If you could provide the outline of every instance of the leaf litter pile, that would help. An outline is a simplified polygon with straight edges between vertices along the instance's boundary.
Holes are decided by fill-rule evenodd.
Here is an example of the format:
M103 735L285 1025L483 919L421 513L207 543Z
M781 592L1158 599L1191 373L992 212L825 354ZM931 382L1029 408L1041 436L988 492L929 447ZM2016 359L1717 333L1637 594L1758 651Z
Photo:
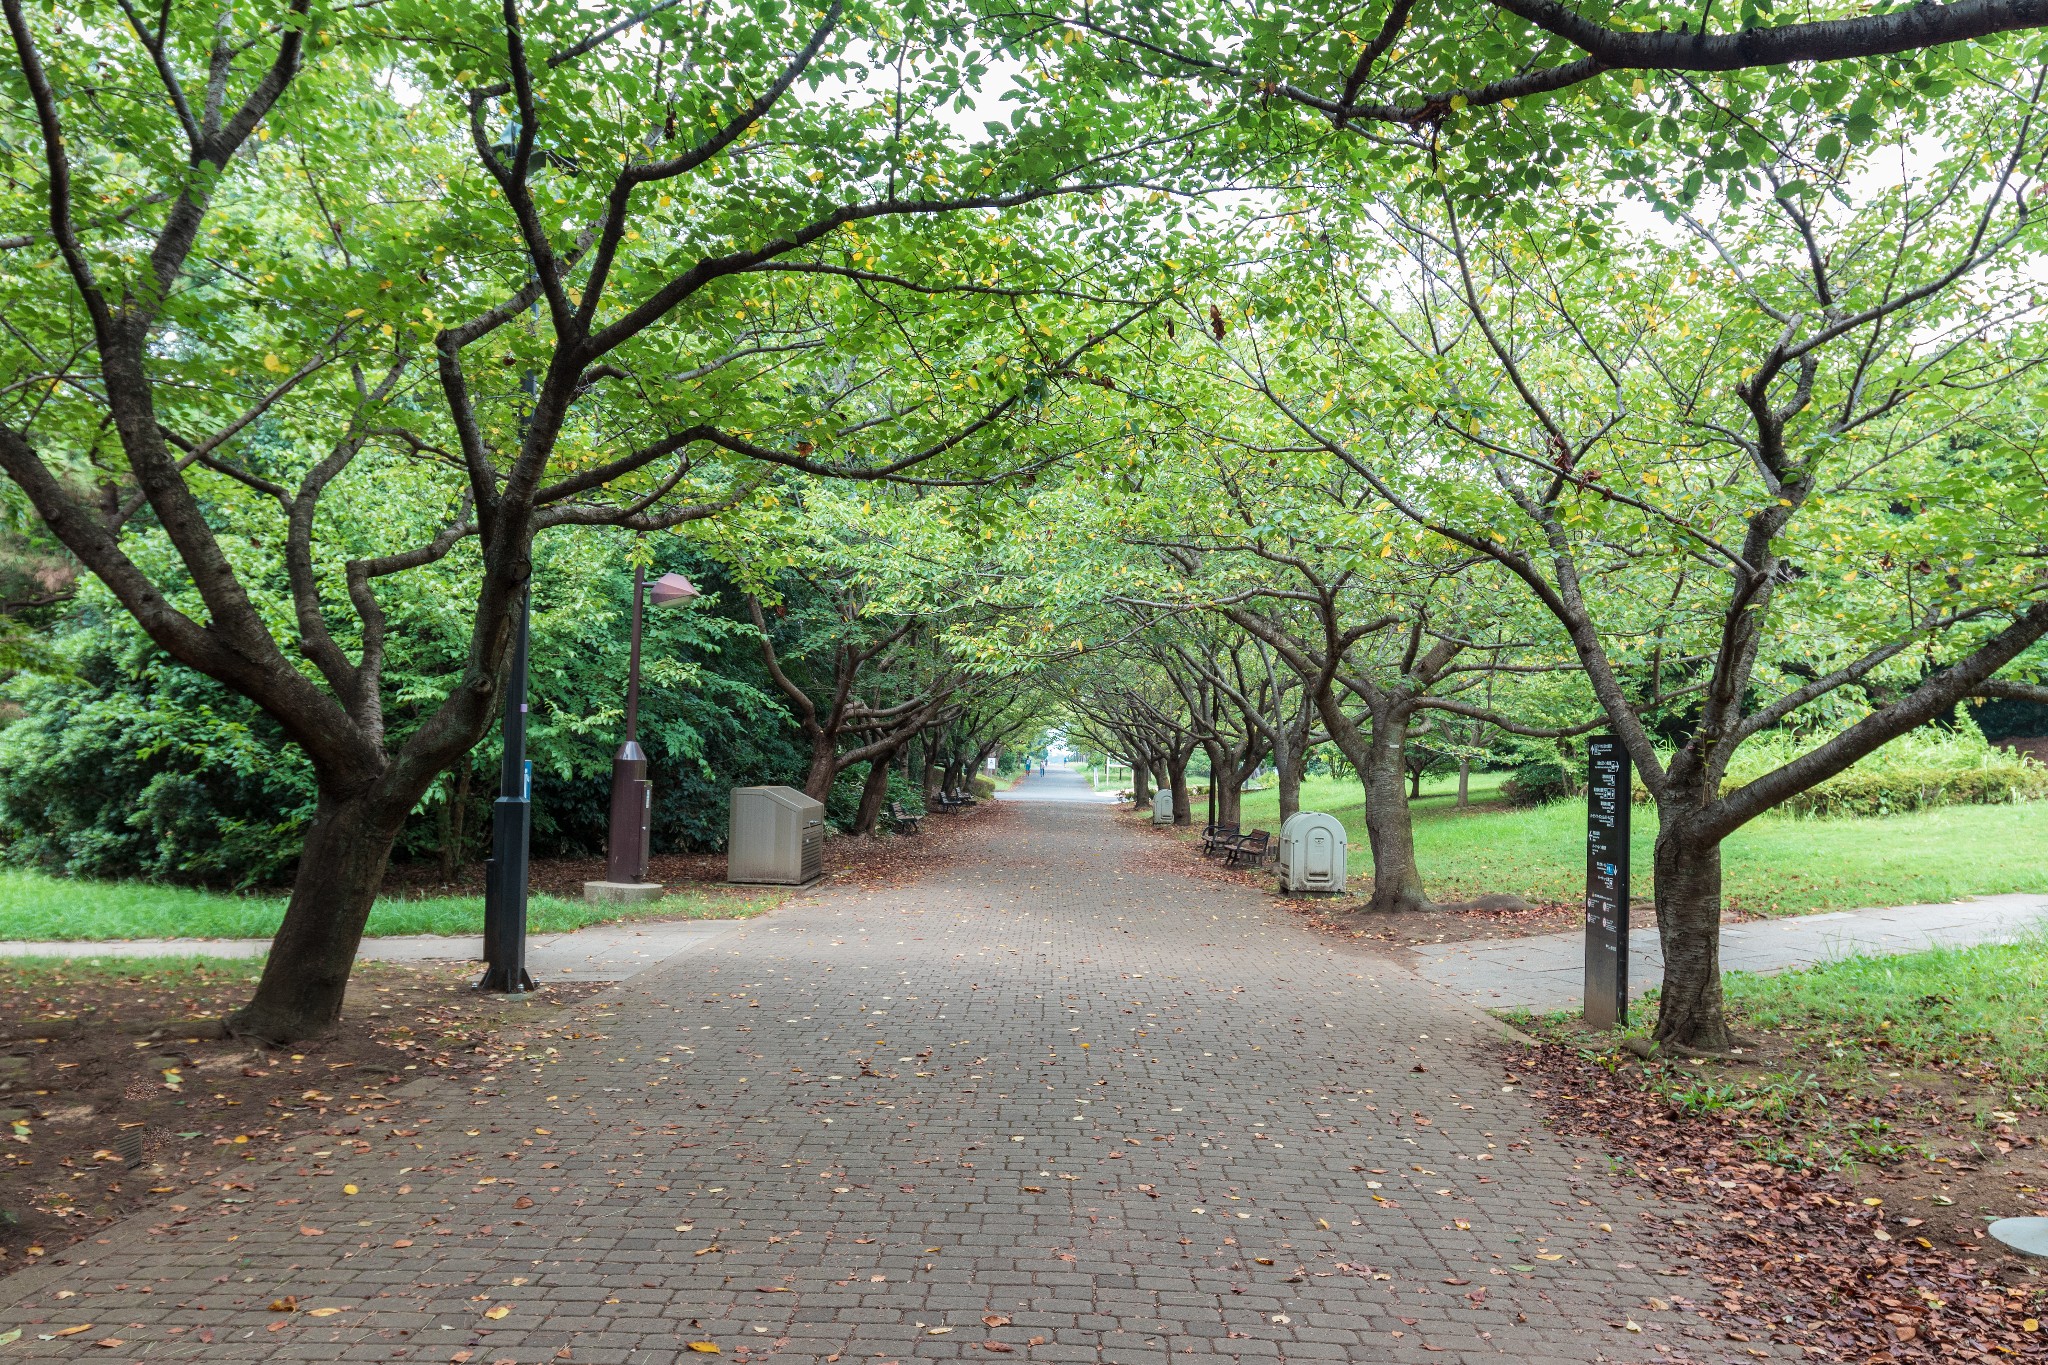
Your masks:
M963 811L930 814L917 834L885 834L874 837L829 836L824 847L824 867L829 880L873 887L902 885L954 860L989 836L991 824L1012 814L1008 805L986 801ZM675 890L686 889L718 900L757 901L771 888L727 884L727 856L722 853L659 853L649 860L649 877ZM482 893L486 864L478 862L465 866L453 880L445 880L428 864L394 865L385 882L385 894ZM534 892L581 900L585 882L608 876L605 859L536 859L531 866L531 887Z
M1530 903L1510 894L1489 894L1423 911L1372 913L1360 910L1371 891L1370 876L1355 877L1342 899L1272 895L1275 905L1314 932L1375 947L1408 947L1576 931L1583 923L1583 909L1575 902ZM1148 814L1125 816L1156 835L1156 841L1142 846L1153 870L1274 891L1275 873L1271 861L1260 867L1229 867L1221 857L1201 854L1200 827L1153 826ZM1642 899L1631 904L1639 927L1655 927L1654 904ZM1725 923L1744 923L1758 916L1731 908L1722 915Z
M1721 1298L1699 1306L1734 1348L1762 1357L1762 1342L1793 1346L1811 1360L1949 1362L2048 1360L2048 1264L2013 1254L1982 1232L1987 1218L2048 1211L2047 1125L2040 1110L2003 1111L1987 1126L1969 1119L1968 1097L1823 1084L1804 1071L1791 1094L1777 1069L1797 1065L1801 1043L1773 1040L1762 1049L1770 1074L1736 1066L1644 1060L1626 1051L1607 1051L1565 1026L1552 1026L1549 1040L1506 1057L1509 1080L1546 1105L1554 1130L1597 1140L1610 1152L1617 1175L1641 1181L1677 1212L1657 1220L1651 1235L1702 1267ZM1843 1159L1860 1132L1859 1161Z
M453 1076L496 1065L500 1036L564 1003L605 988L605 983L548 983L527 997L483 996L470 989L477 969L469 964L362 964L351 983L342 1027L326 1038L277 1051L223 1037L217 1020L246 999L254 981L254 963L93 961L0 965L0 1276L36 1263L148 1206L162 1204L203 1183L207 1199L232 1196L243 1163L270 1159L285 1143L307 1137L346 1141L403 1113L396 1089L426 1075Z

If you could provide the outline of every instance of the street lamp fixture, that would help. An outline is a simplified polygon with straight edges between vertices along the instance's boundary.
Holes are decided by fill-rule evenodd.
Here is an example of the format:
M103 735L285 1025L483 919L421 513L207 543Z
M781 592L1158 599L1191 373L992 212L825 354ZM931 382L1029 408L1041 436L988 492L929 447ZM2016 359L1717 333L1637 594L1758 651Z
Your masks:
M647 758L637 739L643 608L649 597L657 608L682 604L702 595L682 574L666 573L647 585L643 570L636 566L630 633L629 670L625 715L625 736L613 760L608 838L606 879L583 885L587 901L642 901L659 899L665 887L648 879L651 832L651 783L646 776Z

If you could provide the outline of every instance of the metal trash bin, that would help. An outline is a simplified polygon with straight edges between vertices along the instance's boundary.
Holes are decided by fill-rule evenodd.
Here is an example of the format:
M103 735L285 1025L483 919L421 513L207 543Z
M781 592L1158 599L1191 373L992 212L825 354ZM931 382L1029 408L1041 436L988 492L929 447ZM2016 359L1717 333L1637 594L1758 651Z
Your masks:
M1153 800L1153 824L1158 825L1171 825L1174 819L1172 791L1167 788L1161 788L1155 792Z
M1278 848L1280 890L1284 893L1342 894L1345 890L1347 847L1346 830L1334 816L1316 812L1298 812L1283 823Z
M732 790L728 850L728 880L737 883L789 885L804 885L821 876L825 807L802 791L784 786L759 786Z

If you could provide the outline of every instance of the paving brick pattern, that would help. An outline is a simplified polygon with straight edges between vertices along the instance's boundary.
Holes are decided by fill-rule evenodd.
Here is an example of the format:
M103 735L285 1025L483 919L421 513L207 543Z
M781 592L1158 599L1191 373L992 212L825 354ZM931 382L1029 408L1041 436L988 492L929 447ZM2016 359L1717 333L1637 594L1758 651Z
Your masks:
M313 1143L218 1195L121 1226L71 1264L41 1266L0 1283L0 1326L26 1329L4 1359L672 1362L711 1342L727 1361L903 1362L960 1358L1159 1365L1182 1360L1567 1363L1684 1358L1694 1320L1647 1303L1706 1291L1641 1237L1643 1205L1608 1182L1604 1158L1549 1136L1470 1009L1387 961L1303 934L1253 891L1132 869L1139 834L1104 807L1032 803L989 815L986 855L899 890L827 889L618 986L478 1092L422 1081L404 1105ZM300 1312L267 1310L290 1293Z

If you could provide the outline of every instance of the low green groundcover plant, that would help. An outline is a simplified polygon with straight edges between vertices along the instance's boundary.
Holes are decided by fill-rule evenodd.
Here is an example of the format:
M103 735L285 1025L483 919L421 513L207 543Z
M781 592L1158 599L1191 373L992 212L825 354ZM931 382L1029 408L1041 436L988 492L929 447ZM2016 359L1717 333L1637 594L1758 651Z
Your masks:
M1902 1157L1983 1143L2023 1113L2048 1105L2048 924L2011 943L1943 948L1885 957L1857 957L1773 975L1730 973L1723 979L1732 1023L1759 1065L1712 1065L1663 1059L1642 1063L1641 1082L1682 1115L1727 1115L1756 1154L1787 1166L1831 1170L1856 1161L1887 1165ZM1631 1010L1631 1025L1620 1035L1583 1033L1575 1011L1510 1018L1541 1037L1601 1057L1609 1069L1631 1061L1617 1046L1624 1038L1645 1038L1656 1017L1655 990Z
M1732 972L1725 983L1730 1007L1745 1025L1757 1029L1797 1029L1821 1041L1832 1058L1857 1070L1882 1062L1891 1070L1967 1068L2001 1084L2041 1091L2048 1086L2048 929L2040 929L2013 943L1944 948L1887 957L1857 957L1769 977Z

